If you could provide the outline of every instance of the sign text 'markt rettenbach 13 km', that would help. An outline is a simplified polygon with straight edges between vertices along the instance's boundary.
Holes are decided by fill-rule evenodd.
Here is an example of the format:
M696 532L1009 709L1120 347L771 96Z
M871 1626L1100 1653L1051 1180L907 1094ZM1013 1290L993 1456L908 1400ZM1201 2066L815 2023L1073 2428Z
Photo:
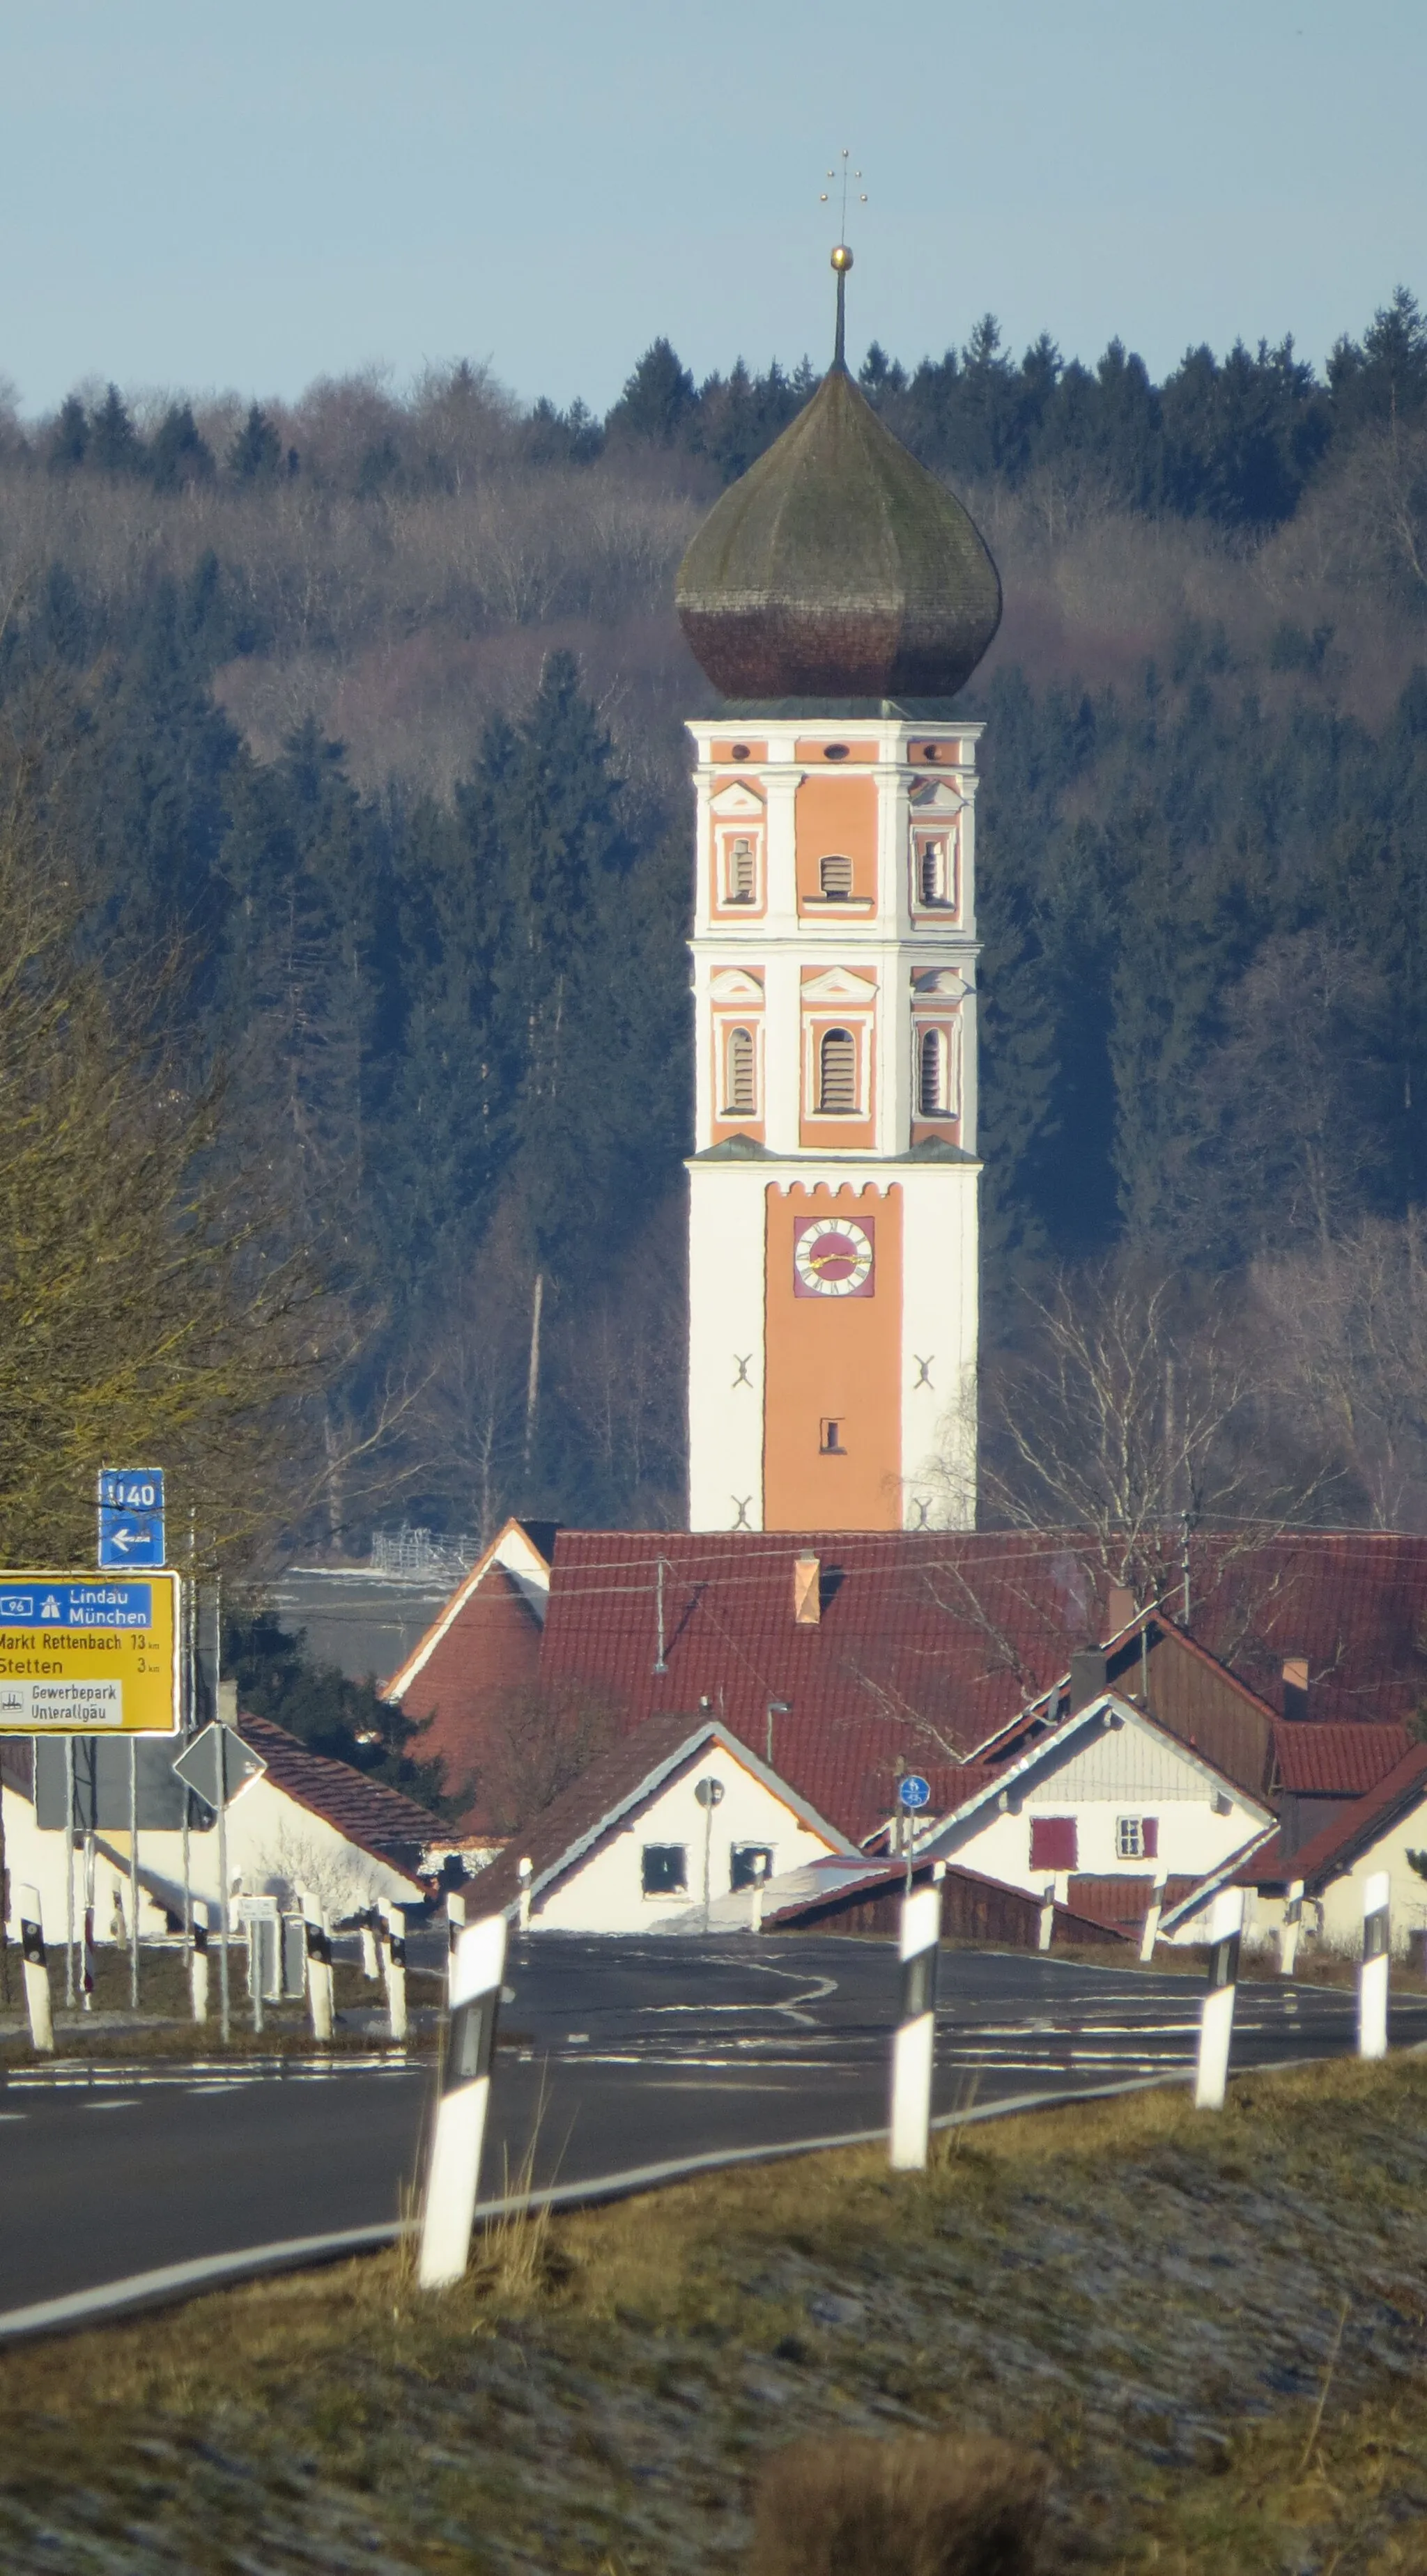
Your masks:
M174 1733L180 1723L178 1575L154 1570L141 1581L122 1581L44 1570L0 1574L0 1733Z

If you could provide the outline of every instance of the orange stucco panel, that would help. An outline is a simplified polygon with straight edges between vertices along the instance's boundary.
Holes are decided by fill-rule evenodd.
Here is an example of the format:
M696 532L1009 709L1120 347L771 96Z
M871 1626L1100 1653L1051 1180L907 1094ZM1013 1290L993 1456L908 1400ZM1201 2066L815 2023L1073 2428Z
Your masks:
M902 1527L900 1428L902 1266L901 1190L820 1186L769 1187L766 1203L766 1328L764 1462L764 1526L771 1530L893 1529ZM873 1219L875 1247L874 1294L824 1297L795 1294L794 1241L796 1227L811 1216L842 1214L855 1219L862 1211ZM831 1418L840 1423L841 1456L822 1453L820 1425Z
M819 861L825 855L842 854L853 860L853 897L864 902L875 902L877 891L877 783L872 778L839 774L809 776L801 781L796 792L795 819L797 880L800 905L811 900L821 914L836 909L817 902L820 895Z
M767 757L767 746L765 741L740 736L736 746L733 739L712 741L709 751L709 759L716 764L734 764L737 757L737 767L742 768L747 763L764 763Z

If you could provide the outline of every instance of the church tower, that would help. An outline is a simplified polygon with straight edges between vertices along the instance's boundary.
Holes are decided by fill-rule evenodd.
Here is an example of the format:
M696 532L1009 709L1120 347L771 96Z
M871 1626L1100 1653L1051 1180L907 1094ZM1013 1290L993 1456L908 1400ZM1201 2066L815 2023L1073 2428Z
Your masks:
M715 507L694 538L678 575L678 612L694 653L725 699L721 714L690 725L697 749L697 873L693 949L697 1047L697 1147L690 1161L690 1524L693 1529L860 1530L971 1526L975 1503L974 1393L978 1316L975 843L976 723L957 718L952 702L994 636L1002 603L996 568L966 511L887 431L845 370L843 296L852 253L838 248L835 363L802 413Z

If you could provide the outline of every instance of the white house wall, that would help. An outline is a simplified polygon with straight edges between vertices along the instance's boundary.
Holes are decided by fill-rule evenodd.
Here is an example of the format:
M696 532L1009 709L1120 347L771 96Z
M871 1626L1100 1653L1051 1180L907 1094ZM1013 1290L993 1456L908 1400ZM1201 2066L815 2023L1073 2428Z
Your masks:
M789 1806L720 1747L698 1757L535 1902L531 1928L611 1934L645 1931L699 1915L703 1906L706 1812L695 1797L695 1785L706 1778L721 1782L725 1795L712 1812L709 1888L712 1902L730 1893L732 1849L741 1844L772 1849L771 1872L782 1872L829 1853L836 1846L806 1825ZM664 1894L646 1897L642 1889L642 1855L645 1844L684 1845L687 1856L687 1894L681 1901Z
M246 1894L285 1893L304 1875L332 1910L351 1911L379 1898L412 1902L421 1892L416 1882L393 1865L368 1854L265 1777L249 1783L232 1801L227 1812L228 1875ZM65 1839L62 1829L39 1829L31 1802L8 1786L3 1790L6 1857L11 1887L33 1884L39 1893L46 1941L62 1942L66 1925ZM160 1935L165 1930L164 1909L182 1915L183 1861L180 1831L143 1830L138 1841L141 1878L156 1895L141 1890L140 1935ZM95 1930L100 1943L128 1937L129 1860L127 1831L104 1829L97 1838ZM217 1828L189 1836L191 1893L216 1910L220 1901ZM82 1853L75 1853L76 1924L82 1917Z
M1406 1853L1427 1851L1427 1808L1426 1804L1384 1833L1341 1878L1335 1879L1321 1892L1321 1937L1327 1945L1356 1954L1361 1951L1363 1884L1372 1874L1386 1870L1390 1881L1389 1896L1392 1945L1395 1952L1406 1952L1410 1933L1427 1926L1427 1883L1412 1870Z
M1034 1894L1042 1891L1051 1873L1030 1867L1031 1823L1035 1816L1074 1816L1077 1828L1077 1872L1099 1877L1199 1877L1221 1865L1269 1821L1267 1810L1236 1793L1181 1754L1168 1738L1127 1718L1123 1725L1077 1737L1052 1768L1050 1752L1030 1776L1001 1793L1007 1804L990 1798L959 1824L953 1822L935 1835L935 1853ZM1122 1857L1118 1849L1119 1819L1154 1817L1158 1828L1156 1858ZM1057 1894L1065 1898L1070 1873L1057 1874ZM1202 1937L1188 1927L1183 1938Z

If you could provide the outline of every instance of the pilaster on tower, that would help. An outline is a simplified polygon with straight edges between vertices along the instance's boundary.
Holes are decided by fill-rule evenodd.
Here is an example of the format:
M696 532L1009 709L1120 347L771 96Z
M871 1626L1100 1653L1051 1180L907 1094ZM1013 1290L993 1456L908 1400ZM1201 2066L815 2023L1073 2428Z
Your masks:
M847 376L840 356L803 413L711 513L680 568L679 611L695 652L728 699L720 716L697 721L694 971L697 1042L696 1145L690 1168L690 1520L693 1528L864 1529L969 1525L974 1517L974 1397L977 1331L975 761L980 729L950 703L994 633L1001 605L996 570L964 510L889 434ZM852 255L836 254L840 290Z

